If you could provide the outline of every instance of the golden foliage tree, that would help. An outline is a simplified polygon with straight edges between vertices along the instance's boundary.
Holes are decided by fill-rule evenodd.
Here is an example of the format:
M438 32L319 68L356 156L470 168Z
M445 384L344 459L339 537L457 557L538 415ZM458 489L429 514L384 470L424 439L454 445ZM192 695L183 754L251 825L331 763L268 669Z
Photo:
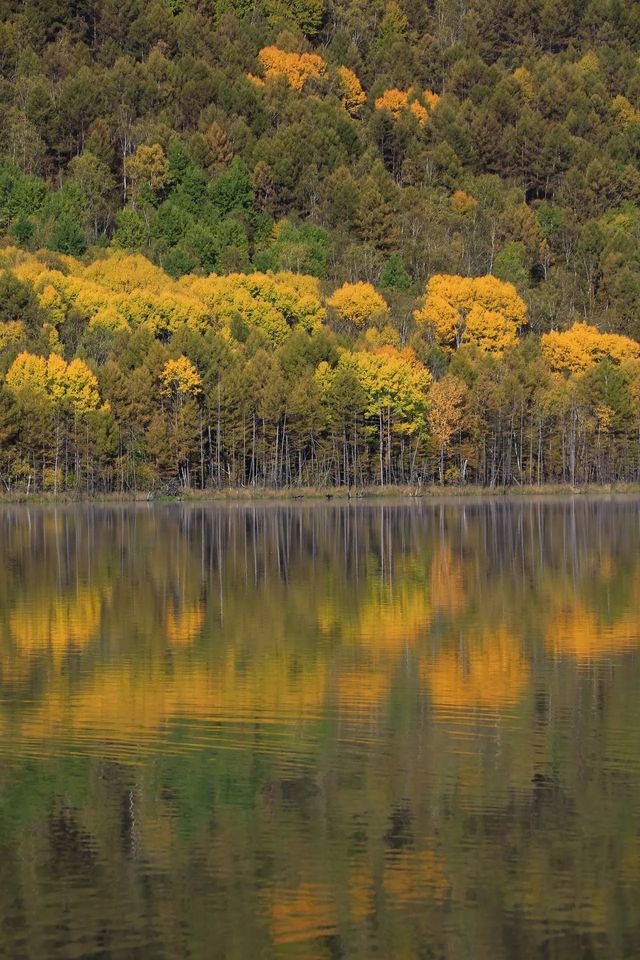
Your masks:
M167 394L182 396L190 395L194 396L200 392L201 384L201 378L194 365L184 355L174 360L167 361L162 370L160 377L163 392Z
M451 374L447 374L439 380L432 383L428 393L429 406L427 418L430 431L439 446L439 473L440 483L444 483L445 453L455 432L460 429L463 421L468 391L465 383L457 377Z
M439 95L429 90L421 92L411 88L406 92L397 88L389 88L375 101L375 110L386 110L398 119L403 112L408 111L416 117L420 126L425 126L431 113L440 99Z
M324 78L327 73L327 65L323 58L316 54L305 53L301 54L286 52L273 45L264 48L259 52L258 59L262 67L265 80L283 77L294 90L301 91L308 80ZM250 77L253 81L260 78Z
M518 331L526 322L527 306L519 296L513 284L504 282L491 275L474 278L451 275L435 275L428 282L422 306L414 312L416 321L430 330L439 346L449 350L455 349L463 343L473 343L485 351L499 353L516 341Z
M169 165L162 146L158 143L151 145L140 145L134 154L125 160L125 172L132 185L133 197L137 197L144 186L148 186L153 193L159 193L169 184L170 178Z
M340 320L355 327L360 328L372 323L376 323L383 319L388 313L388 305L372 284L363 282L346 283L336 291L327 301L327 305L335 310Z
M618 364L628 360L640 358L640 345L634 340L619 334L601 333L595 326L579 322L564 332L553 331L541 337L542 352L553 370L575 373L583 372L603 358L607 358Z
M74 411L81 414L98 409L100 402L97 379L84 362L77 358L68 364L58 354L52 354L47 358L31 354L25 351L18 355L6 375L6 386L18 398L29 403L38 399L45 400L56 406L68 405Z
M340 65L336 72L339 96L345 108L352 116L356 116L366 101L366 95L357 76L353 71L346 67Z

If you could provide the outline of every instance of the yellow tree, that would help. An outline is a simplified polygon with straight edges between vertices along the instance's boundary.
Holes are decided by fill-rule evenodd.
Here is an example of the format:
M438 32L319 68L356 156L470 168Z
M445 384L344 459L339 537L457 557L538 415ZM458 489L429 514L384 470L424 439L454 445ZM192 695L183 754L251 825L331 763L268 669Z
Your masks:
M603 358L607 358L616 363L640 358L640 346L637 342L619 334L601 333L595 326L577 322L569 329L563 332L554 331L542 336L541 345L544 356L553 370L574 373L583 372Z
M47 363L43 357L34 355L24 350L15 360L6 375L6 386L17 399L26 400L47 397Z
M187 395L195 395L200 392L201 379L194 365L185 356L181 356L175 360L170 360L165 363L160 376L163 393L176 397L183 397Z
M65 399L76 412L83 414L99 408L100 400L97 378L81 359L76 358L68 364L66 372L66 394Z
M527 322L527 306L519 296L513 284L504 282L491 275L474 278L451 275L435 275L428 282L422 304L414 313L415 321L429 329L439 346L452 351L464 343L472 343L488 352L500 353L508 346L516 341L519 329Z
M342 351L337 368L332 370L325 364L319 365L318 376L322 390L326 393L330 390L335 377L350 373L358 382L366 399L365 412L369 432L378 434L379 479L381 484L391 479L394 439L399 440L401 462L403 458L405 438L415 438L414 455L424 434L426 425L427 393L431 380L430 374L411 349L399 350L392 346L384 346L372 351Z
M46 486L47 462L52 462L54 493L58 488L58 467L61 444L65 432L75 449L76 477L79 471L79 428L86 423L86 416L100 409L100 399L96 377L83 361L77 358L68 364L57 354L51 354L47 359L23 351L16 359L6 375L6 385L17 401L22 413L22 428L27 440L27 447L35 461L36 451L40 451L43 480Z
M301 91L309 79L319 79L325 77L327 73L327 65L323 58L316 54L305 53L301 54L286 52L275 46L269 46L264 48L258 53L258 59L262 67L265 80L283 77L294 90ZM250 75L250 79L260 82L260 78L255 78Z
M396 120L405 111L409 111L416 117L420 126L425 126L432 111L441 97L431 91L426 90L421 93L413 88L405 91L395 88L391 88L384 91L381 97L377 98L375 102L375 110L385 110L391 113Z
M444 484L445 452L449 445L452 437L462 424L468 392L466 385L463 381L451 374L447 374L439 380L432 383L429 389L428 398L429 404L427 418L429 428L439 447L439 475L440 483Z
M134 199L138 197L142 188L146 186L155 194L159 193L168 185L170 178L169 165L161 144L140 145L134 154L125 160L125 173L127 181L131 181Z
M632 123L636 123L640 122L640 113L624 95L617 95L612 102L612 109L622 128L625 129Z
M529 71L524 67L520 67L515 69L512 75L518 86L525 101L529 102L533 100L535 96L535 90L532 77Z
M195 439L199 435L202 443L201 424L196 399L201 392L201 378L197 370L188 358L181 356L176 359L167 361L159 374L161 394L166 400L169 417L163 428L156 422L152 431L159 462L169 452L169 462L173 469L177 468L181 485L187 489L191 484L191 454ZM169 449L162 449L163 441Z
M327 305L335 310L340 320L345 323L355 327L360 328L373 323L377 323L384 319L388 313L388 305L372 284L361 282L355 283L346 283L336 291L327 301Z
M97 379L93 373L82 360L76 358L68 365L59 354L51 354L47 359L24 351L15 359L6 376L6 385L16 397L25 401L29 399L38 398L46 399L54 405L67 404L73 411L82 414L99 408L100 402Z
M453 192L451 199L451 203L453 208L457 213L464 214L468 213L475 208L479 204L473 196L462 190L458 189Z
M339 66L336 72L338 84L338 92L341 100L345 108L352 116L356 116L366 101L366 95L358 78L354 72L345 66Z

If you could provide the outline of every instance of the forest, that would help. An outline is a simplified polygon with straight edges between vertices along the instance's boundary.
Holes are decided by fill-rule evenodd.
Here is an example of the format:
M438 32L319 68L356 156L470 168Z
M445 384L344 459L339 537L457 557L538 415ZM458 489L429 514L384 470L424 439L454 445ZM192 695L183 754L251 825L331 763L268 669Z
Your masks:
M491 487L640 481L640 3L615 0L320 0L6 0L0 3L0 478L4 494L174 492L198 489L448 484Z

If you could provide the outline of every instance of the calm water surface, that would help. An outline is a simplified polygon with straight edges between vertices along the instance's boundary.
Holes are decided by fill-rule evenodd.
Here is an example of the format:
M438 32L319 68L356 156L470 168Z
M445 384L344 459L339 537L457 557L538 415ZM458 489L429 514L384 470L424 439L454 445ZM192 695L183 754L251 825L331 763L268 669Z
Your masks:
M320 958L621 960L640 957L640 501L580 499L561 501L191 507L4 508L0 515L0 954L11 960Z

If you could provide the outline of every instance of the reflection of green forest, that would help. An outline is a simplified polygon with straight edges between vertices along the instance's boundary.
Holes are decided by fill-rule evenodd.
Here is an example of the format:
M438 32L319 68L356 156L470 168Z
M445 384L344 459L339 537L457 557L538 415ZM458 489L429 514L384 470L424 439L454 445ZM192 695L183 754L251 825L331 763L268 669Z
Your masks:
M416 957L520 957L631 956L640 949L640 833L631 813L640 802L640 745L637 505L584 500L559 504L485 502L447 505L305 507L4 510L0 517L4 577L0 585L0 919L10 957L86 956L203 957Z

